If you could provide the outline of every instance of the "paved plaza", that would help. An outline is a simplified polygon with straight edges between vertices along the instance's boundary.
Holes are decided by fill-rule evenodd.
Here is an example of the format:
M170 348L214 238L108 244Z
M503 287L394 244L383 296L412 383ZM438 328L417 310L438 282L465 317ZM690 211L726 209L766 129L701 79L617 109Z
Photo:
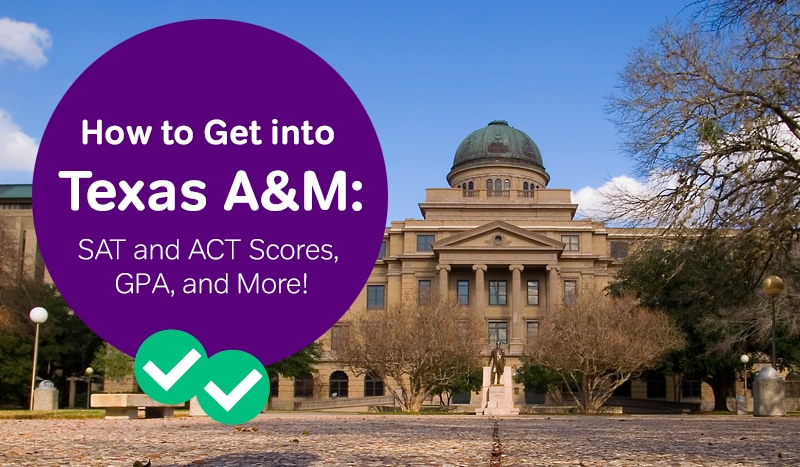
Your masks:
M132 466L134 461L151 459L154 466L515 466L800 466L800 418L757 418L745 416L525 416L497 419L474 416L439 416L272 413L263 415L242 427L226 426L205 418L118 420L0 420L0 466Z

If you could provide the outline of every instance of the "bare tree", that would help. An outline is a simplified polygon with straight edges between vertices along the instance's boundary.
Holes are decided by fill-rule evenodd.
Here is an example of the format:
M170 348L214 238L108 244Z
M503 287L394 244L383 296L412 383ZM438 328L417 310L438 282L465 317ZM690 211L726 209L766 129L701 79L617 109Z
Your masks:
M635 375L654 367L671 351L680 349L684 344L683 335L671 319L663 313L644 308L635 300L627 297L615 299L598 292L584 292L576 304L563 306L546 317L541 325L539 338L527 348L527 362L553 370L560 375L580 410L585 413L596 413L612 394L614 390Z
M486 344L486 336L483 322L477 315L462 307L444 302L432 300L429 304L421 305L407 303L397 307L384 310L366 310L352 320L345 341L333 351L355 374L370 374L383 380L403 411L418 412L424 401L432 395L436 389L456 383L481 366L480 354Z
M769 234L769 240L781 243L796 234L800 225L800 50L800 0L733 0L724 2L714 0L701 3L701 13L685 23L673 22L657 30L647 44L635 50L621 76L620 90L611 100L610 109L642 176L650 181L647 191L608 193L616 206L611 218L668 227L762 229Z

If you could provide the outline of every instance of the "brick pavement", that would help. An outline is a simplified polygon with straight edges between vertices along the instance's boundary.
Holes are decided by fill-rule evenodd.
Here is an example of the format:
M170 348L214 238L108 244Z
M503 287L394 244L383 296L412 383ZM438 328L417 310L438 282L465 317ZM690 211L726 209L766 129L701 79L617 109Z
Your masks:
M0 420L0 466L132 466L134 461L152 459L152 466L443 466L488 466L491 460L494 420L475 416L434 416L276 413L266 414L240 428L222 425L205 418L187 418L136 420ZM500 466L705 466L800 466L800 417L764 418L725 416L551 416L524 416L497 420L497 437L501 446Z

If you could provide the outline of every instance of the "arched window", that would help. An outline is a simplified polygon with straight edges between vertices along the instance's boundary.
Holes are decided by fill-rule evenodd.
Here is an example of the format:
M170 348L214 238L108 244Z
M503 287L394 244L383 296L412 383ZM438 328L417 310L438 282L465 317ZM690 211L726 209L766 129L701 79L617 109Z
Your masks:
M472 190L474 189L474 185L472 181L471 181L469 182L468 183L468 190Z
M384 384L382 380L373 375L369 374L365 376L364 389L364 393L365 397L384 396Z
M529 185L527 181L523 183L523 189L524 191L528 191L529 189Z
M294 392L295 397L312 397L314 384L313 377L310 373L305 373L307 374L300 375L294 378Z
M486 182L486 187L487 191L492 191L493 189L493 183L491 179L488 179Z
M502 190L502 186L501 181L500 179L496 179L494 182L494 190L496 191L500 191Z
M329 397L348 397L349 378L345 372L341 371L336 371L331 374L329 381Z
M510 181L509 179L505 179L504 182L503 189L506 190L510 190Z

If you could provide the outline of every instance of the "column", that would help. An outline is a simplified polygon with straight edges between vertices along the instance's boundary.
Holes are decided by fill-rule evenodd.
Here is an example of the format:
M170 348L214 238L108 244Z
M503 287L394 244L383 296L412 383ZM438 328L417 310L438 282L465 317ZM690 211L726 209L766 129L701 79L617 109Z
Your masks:
M553 313L558 305L558 267L554 265L547 265L546 269L548 273L547 282L547 305L546 309L547 313Z
M443 303L447 303L448 299L449 284L448 281L448 273L451 269L451 266L447 264L439 264L436 266L436 270L439 271L439 288L440 298Z
M512 273L511 290L511 313L512 317L510 329L511 333L509 352L513 354L520 354L524 351L523 330L523 325L521 317L522 302L521 272L525 266L518 264L513 264L508 267Z
M475 272L475 301L474 310L482 316L484 312L484 308L486 305L486 292L484 282L484 274L487 269L487 266L482 264L477 264L472 267Z
M400 306L402 295L402 273L399 266L399 263L390 263L387 275L387 286L385 292L385 299L387 307L393 307Z

